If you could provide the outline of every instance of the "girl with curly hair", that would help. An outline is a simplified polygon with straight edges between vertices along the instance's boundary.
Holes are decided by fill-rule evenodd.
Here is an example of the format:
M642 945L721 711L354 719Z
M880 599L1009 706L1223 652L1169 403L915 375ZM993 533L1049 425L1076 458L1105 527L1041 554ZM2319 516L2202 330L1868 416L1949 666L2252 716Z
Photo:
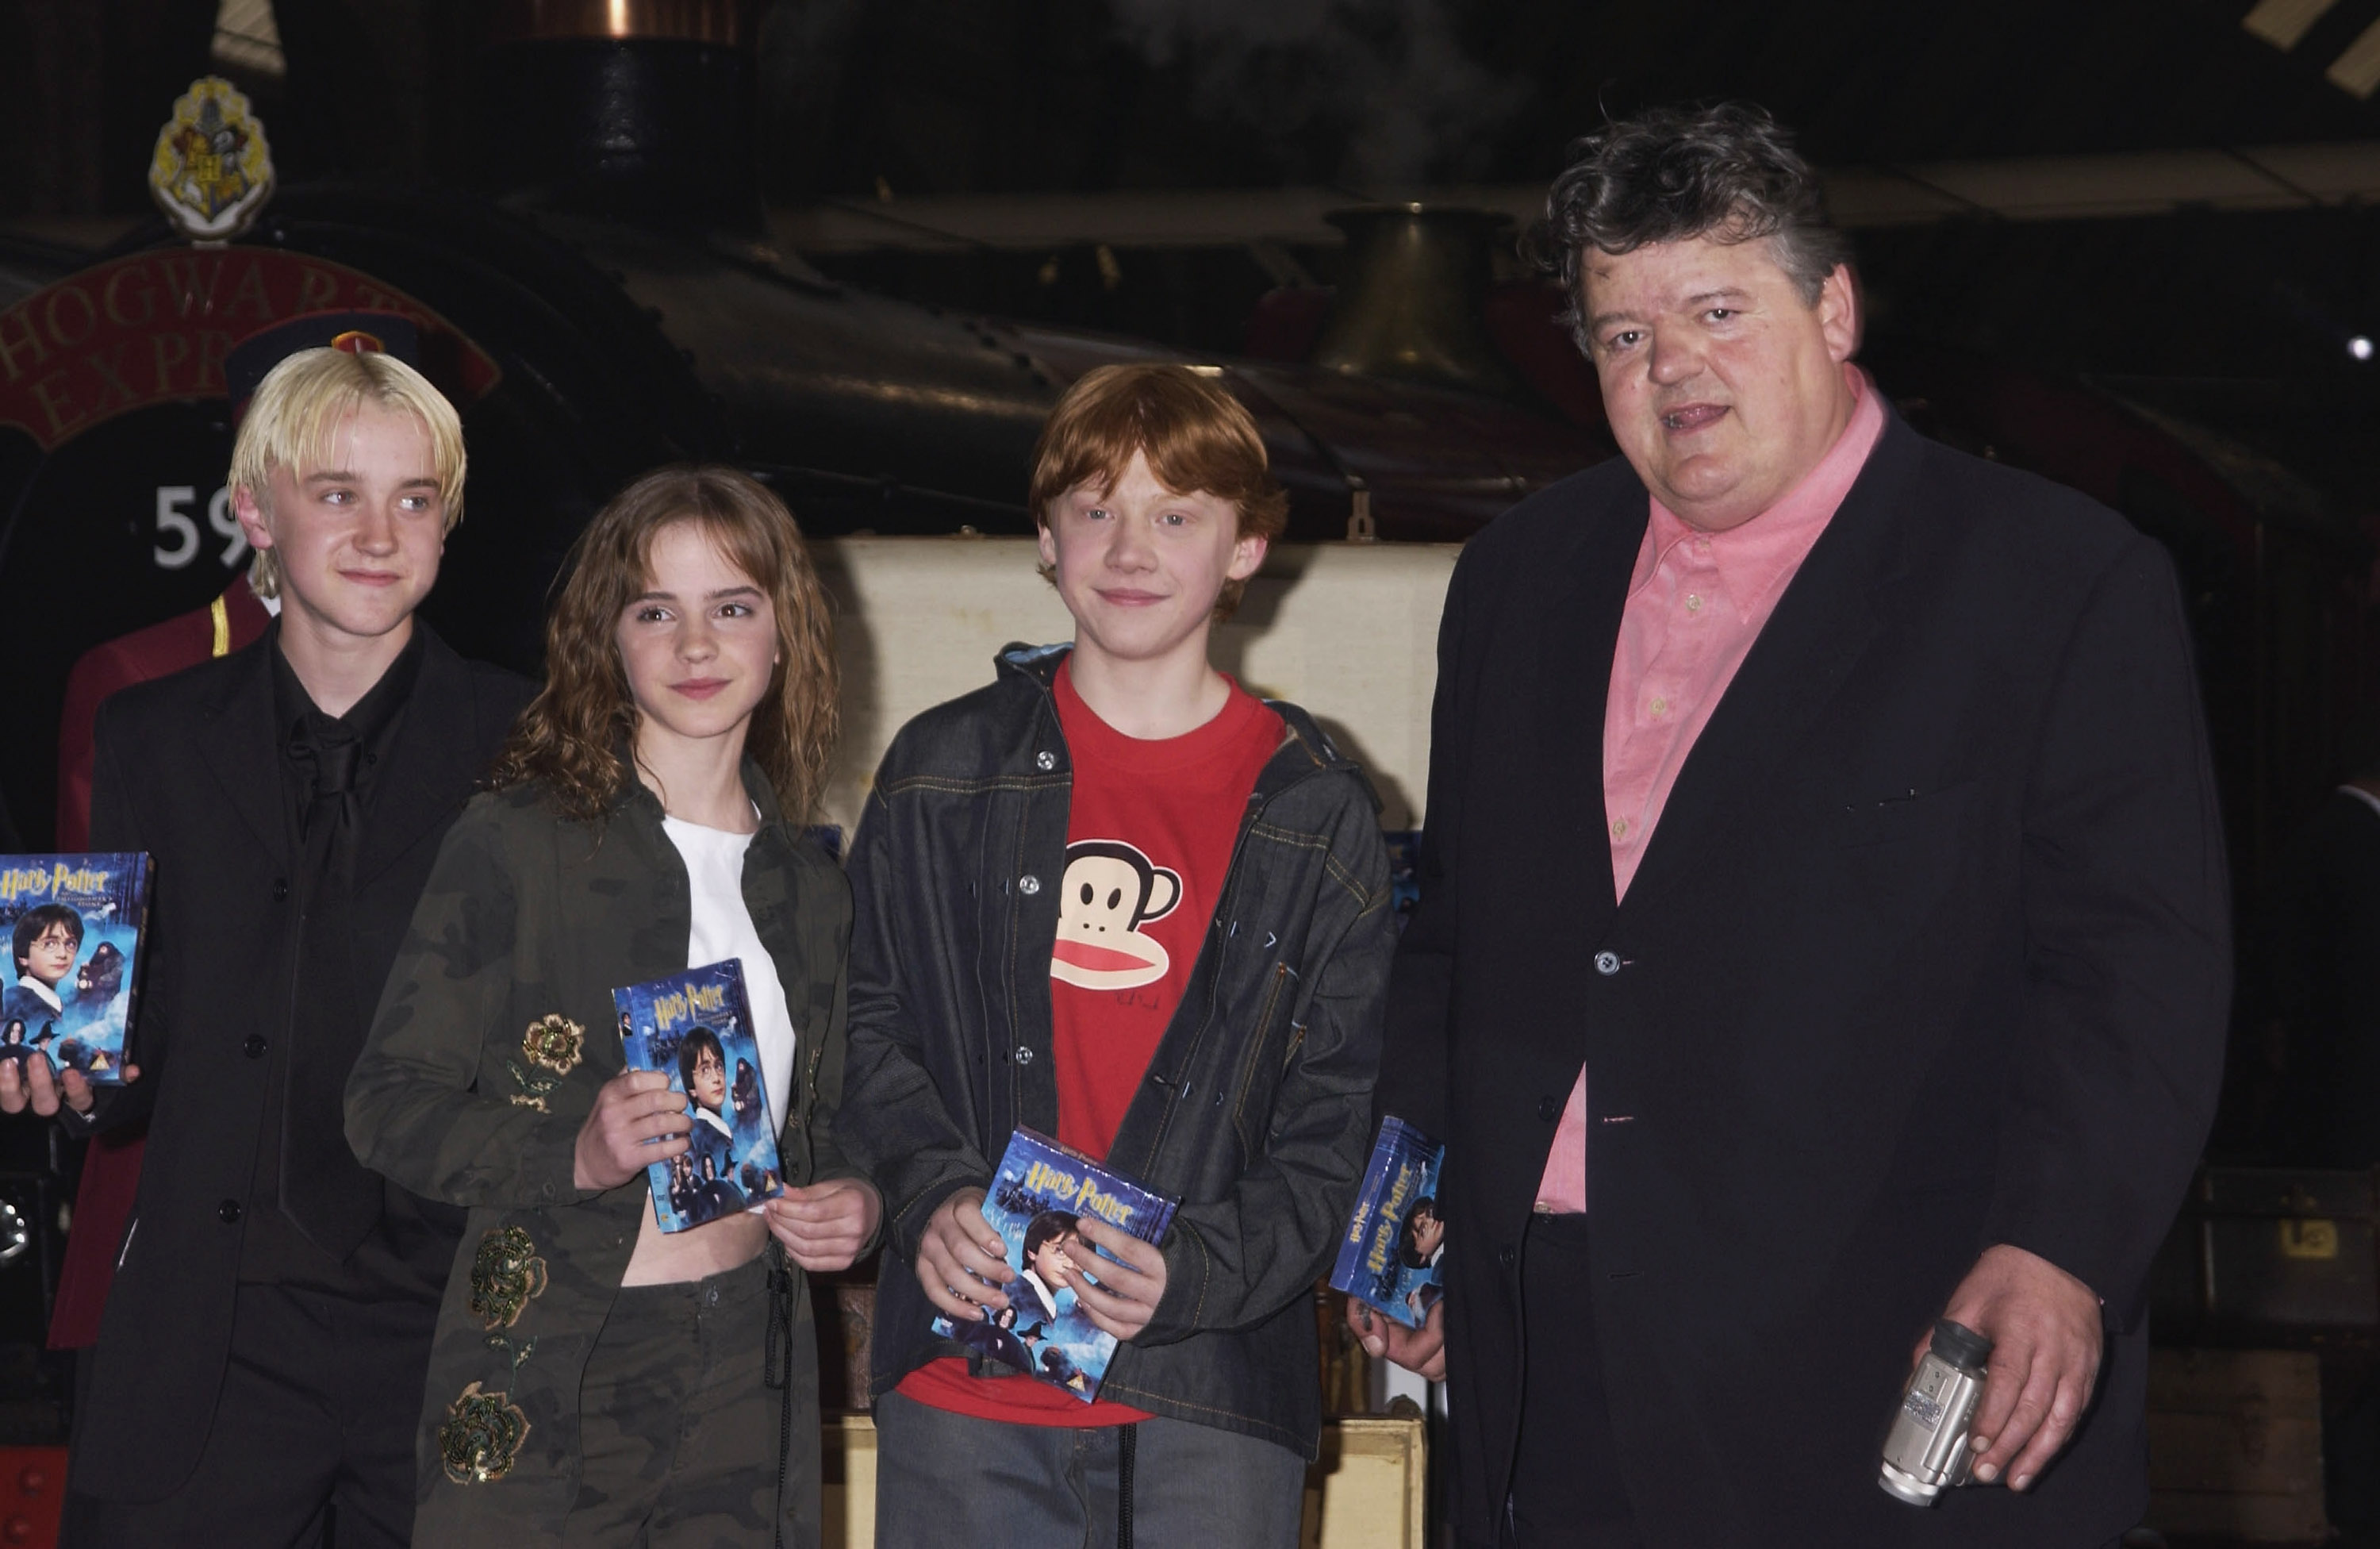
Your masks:
M816 1348L805 1272L843 1269L873 1245L881 1203L835 1146L833 1119L842 1082L849 896L841 872L799 827L816 801L837 723L830 609L791 515L763 485L732 470L686 467L645 476L600 511L574 547L547 624L547 682L443 849L348 1089L348 1133L360 1158L402 1185L471 1213L445 1302L424 1407L417 1543L816 1543L820 1506ZM741 958L788 1192L760 1207L666 1236L659 1230L646 1168L688 1154L690 1120L664 1074L624 1069L612 990L732 957Z

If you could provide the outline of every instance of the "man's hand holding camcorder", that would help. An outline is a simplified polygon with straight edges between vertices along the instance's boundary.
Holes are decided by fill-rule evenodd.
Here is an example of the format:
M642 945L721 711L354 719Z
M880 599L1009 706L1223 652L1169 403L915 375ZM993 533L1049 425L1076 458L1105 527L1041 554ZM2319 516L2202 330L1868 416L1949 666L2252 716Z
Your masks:
M1949 1299L1942 1315L1994 1339L1985 1389L1971 1428L1975 1479L1988 1484L2005 1476L2011 1489L2024 1491L2066 1445L2090 1401L2103 1353L2100 1301L2088 1286L2047 1261L2019 1248L2000 1243L1986 1250ZM1921 1360L1926 1343L1921 1339L1916 1355Z

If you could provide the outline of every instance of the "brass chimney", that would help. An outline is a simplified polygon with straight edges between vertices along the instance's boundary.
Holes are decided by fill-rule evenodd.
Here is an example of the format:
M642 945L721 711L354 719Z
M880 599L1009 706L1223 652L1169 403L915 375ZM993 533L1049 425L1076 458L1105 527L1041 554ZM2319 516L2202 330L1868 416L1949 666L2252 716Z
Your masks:
M1314 364L1350 373L1391 377L1495 395L1512 392L1515 381L1488 335L1482 305L1490 276L1492 247L1511 226L1510 216L1492 211L1424 205L1413 202L1341 211L1327 217L1347 236L1346 267L1314 351Z

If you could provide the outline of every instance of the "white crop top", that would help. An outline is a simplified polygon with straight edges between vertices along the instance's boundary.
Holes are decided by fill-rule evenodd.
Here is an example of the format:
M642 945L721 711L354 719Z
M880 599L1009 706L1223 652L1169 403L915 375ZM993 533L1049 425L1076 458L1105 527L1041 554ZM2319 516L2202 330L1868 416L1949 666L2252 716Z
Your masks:
M686 967L695 968L733 958L740 959L752 1010L773 1136L783 1130L796 1038L774 962L759 937L741 891L742 862L753 836L698 825L665 814L662 827L686 863L691 885L692 921Z

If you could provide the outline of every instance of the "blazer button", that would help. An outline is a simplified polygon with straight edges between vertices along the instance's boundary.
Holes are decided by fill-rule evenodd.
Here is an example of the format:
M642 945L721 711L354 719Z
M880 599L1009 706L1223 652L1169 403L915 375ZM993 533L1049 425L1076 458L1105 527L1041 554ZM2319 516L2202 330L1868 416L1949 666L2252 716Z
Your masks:
M216 1213L220 1221L225 1224L237 1224L242 1217L242 1207L237 1200L225 1199L219 1203Z
M1029 1065L1034 1057L1034 1052L1029 1046L1020 1045L1013 1051L1013 1057L1015 1064L1021 1067Z
M1027 873L1020 878L1018 884L1019 891L1028 896L1038 895L1041 885L1037 876Z
M1501 1267L1509 1271L1517 1264L1517 1250L1513 1245L1508 1244L1500 1247L1498 1250L1498 1260Z
M1621 960L1616 952L1607 949L1597 953L1593 960L1598 973L1607 977L1616 975L1622 965Z
M272 888L272 896L275 902L286 901L290 889L287 878L274 878Z
M268 1041L260 1033L250 1033L245 1040L242 1046L243 1055L251 1059L258 1059L264 1056L268 1049Z
M1537 1107L1537 1115L1540 1119L1548 1122L1557 1121L1564 1106L1560 1100L1549 1095L1541 1098Z

